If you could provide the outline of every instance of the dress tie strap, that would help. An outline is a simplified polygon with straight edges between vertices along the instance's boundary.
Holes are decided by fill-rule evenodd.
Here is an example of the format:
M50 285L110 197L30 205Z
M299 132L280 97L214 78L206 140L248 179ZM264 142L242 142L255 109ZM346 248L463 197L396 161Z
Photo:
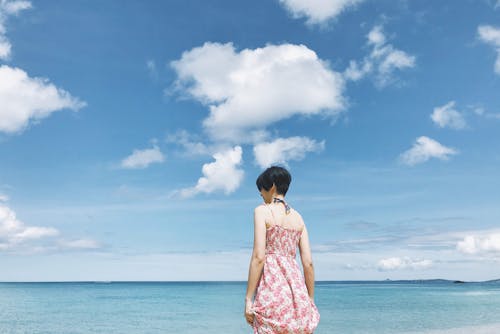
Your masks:
M276 202L280 202L284 204L286 212L286 214L289 214L290 210L290 206L283 200L279 198L275 197L273 197L273 201L274 203Z

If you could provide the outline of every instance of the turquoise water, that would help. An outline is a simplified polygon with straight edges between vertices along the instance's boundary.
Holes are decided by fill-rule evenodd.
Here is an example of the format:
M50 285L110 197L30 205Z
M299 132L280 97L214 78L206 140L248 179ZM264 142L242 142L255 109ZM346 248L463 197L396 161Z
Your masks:
M0 334L19 333L178 333L185 334L236 333L252 333L251 327L244 320L243 313L246 282L126 282L94 283L77 282L73 283L0 283ZM428 332L459 333L471 332L470 326L478 326L475 332L500 333L500 284L472 283L461 284L445 283L337 282L317 282L315 288L315 301L321 314L320 323L315 333L424 333Z

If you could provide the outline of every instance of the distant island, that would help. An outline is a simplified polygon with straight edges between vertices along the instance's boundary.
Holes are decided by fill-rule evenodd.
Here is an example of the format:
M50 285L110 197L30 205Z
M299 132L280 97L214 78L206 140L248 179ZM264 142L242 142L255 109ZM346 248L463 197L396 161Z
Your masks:
M421 283L426 284L500 284L500 279L496 279L484 281L467 281L459 280L437 279L423 279L401 280L392 280L388 278L384 280L357 280L335 281L316 281L316 283L330 283L363 284L369 283L378 284L417 284Z

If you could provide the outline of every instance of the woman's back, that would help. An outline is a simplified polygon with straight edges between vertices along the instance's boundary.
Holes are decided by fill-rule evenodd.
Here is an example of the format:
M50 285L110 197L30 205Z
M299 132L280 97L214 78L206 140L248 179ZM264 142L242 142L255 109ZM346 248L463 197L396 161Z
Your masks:
M268 217L269 221L266 218L266 255L271 254L278 254L295 258L296 254L296 250L299 243L303 228L302 226L299 226L297 221L293 222L290 222L290 217L286 217L279 222L277 221L278 217L275 216L272 208L268 207L267 210L270 216ZM291 212L288 216L292 216ZM295 217L291 219L297 219Z
M282 204L278 203L271 204L261 204L268 207L270 212L268 218L270 219L266 219L266 226L268 222L271 224L277 224L285 228L300 230L301 231L305 224L300 213L293 208L290 207L290 210L288 214L286 214L286 208Z
M286 207L280 203L273 204L261 204L268 207L270 212L268 219L266 219L266 227L269 228L273 223L287 229L292 230L301 231L298 245L300 250L301 260L303 267L312 266L312 258L309 241L309 238L306 225L300 213L293 208L289 207L290 211L286 215Z

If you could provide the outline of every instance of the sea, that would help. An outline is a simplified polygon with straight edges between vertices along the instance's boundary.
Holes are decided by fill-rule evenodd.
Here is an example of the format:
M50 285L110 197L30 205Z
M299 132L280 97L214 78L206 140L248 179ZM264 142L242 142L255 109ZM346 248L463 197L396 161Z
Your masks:
M138 333L214 334L252 334L253 330L244 320L244 300L247 282L114 282L50 282L0 283L0 334L7 334ZM314 334L347 333L419 333L446 334L465 333L469 334L500 333L500 282L465 283L442 280L424 281L319 281L315 283L315 302L320 312L320 322Z

